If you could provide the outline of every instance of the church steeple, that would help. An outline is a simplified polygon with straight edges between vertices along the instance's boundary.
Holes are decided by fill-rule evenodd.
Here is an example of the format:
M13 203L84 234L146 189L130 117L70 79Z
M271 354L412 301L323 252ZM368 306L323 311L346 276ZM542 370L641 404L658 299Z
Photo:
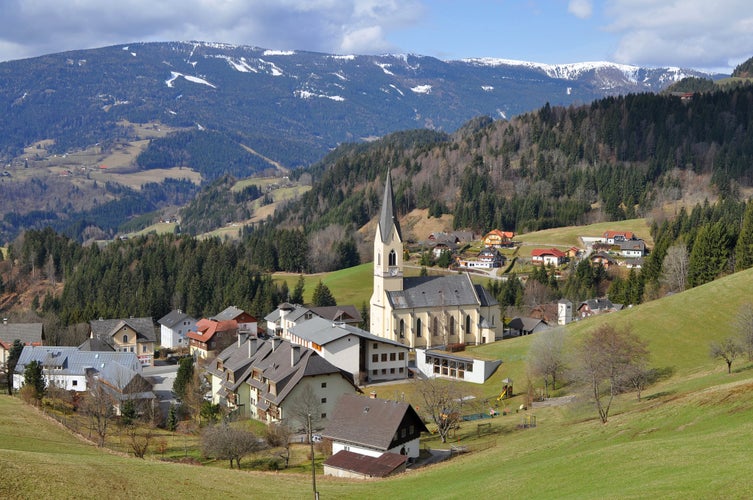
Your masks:
M390 171L388 169L387 173L381 211L379 222L379 229L382 241L385 244L390 243L393 231L393 226L396 230L398 239L402 242L402 237L399 222L395 216L393 206L394 198Z

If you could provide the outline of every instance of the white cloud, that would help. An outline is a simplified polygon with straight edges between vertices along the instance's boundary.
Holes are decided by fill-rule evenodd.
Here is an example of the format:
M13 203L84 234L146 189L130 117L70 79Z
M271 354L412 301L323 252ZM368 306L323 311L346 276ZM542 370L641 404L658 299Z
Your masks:
M418 22L425 11L420 0L225 0L221 2L209 0L121 0L115 4L98 0L78 0L74 2L62 2L58 0L1 0L0 5L0 60L5 60L62 51L141 41L198 40L245 44L280 50L306 50L332 52L357 49L361 53L379 53L391 48L386 38L392 30Z
M568 6L568 11L574 15L579 18L584 19L591 17L593 10L592 0L570 0Z
M614 59L619 62L655 66L666 65L671 60L673 65L699 68L724 68L733 66L753 55L753 4L748 0L719 0L712 2L705 0L668 0L659 2L650 0L612 0L606 4L605 14L610 21L607 29L619 35L619 42L614 52Z

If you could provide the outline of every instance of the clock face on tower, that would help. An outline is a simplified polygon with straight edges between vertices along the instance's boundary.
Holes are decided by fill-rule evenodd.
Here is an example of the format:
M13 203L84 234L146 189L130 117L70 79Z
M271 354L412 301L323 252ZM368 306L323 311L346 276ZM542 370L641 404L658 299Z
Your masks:
M397 268L393 268L395 267L391 268L390 268L389 272L391 276L395 276L399 273L398 272Z

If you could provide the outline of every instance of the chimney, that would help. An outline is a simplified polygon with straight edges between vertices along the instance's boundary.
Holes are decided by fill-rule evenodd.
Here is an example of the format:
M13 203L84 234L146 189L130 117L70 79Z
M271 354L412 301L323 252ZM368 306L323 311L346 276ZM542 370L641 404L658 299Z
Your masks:
M301 350L300 346L296 345L291 345L291 367L294 367L300 359L301 351Z
M282 339L278 337L274 337L271 339L272 351L273 353L280 344L281 344L282 340Z
M248 337L244 334L239 333L237 336L237 346L240 347L246 339Z
M248 346L248 356L249 358L253 356L256 353L257 349L257 339L255 338L250 338L247 340Z

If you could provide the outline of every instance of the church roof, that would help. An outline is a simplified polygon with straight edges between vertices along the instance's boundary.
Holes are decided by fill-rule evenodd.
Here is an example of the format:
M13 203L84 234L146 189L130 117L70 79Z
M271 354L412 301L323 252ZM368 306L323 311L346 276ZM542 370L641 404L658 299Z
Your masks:
M386 292L393 309L436 307L442 306L449 307L467 305L477 305L486 306L496 304L496 300L488 293L482 293L475 287L467 274L457 275L413 277L404 278L404 290ZM484 287L479 287L482 291Z
M379 228L382 241L386 243L391 240L392 226L394 225L397 231L399 240L402 240L400 225L394 213L393 206L393 201L394 199L390 172L388 170L385 186L384 195L379 222Z

